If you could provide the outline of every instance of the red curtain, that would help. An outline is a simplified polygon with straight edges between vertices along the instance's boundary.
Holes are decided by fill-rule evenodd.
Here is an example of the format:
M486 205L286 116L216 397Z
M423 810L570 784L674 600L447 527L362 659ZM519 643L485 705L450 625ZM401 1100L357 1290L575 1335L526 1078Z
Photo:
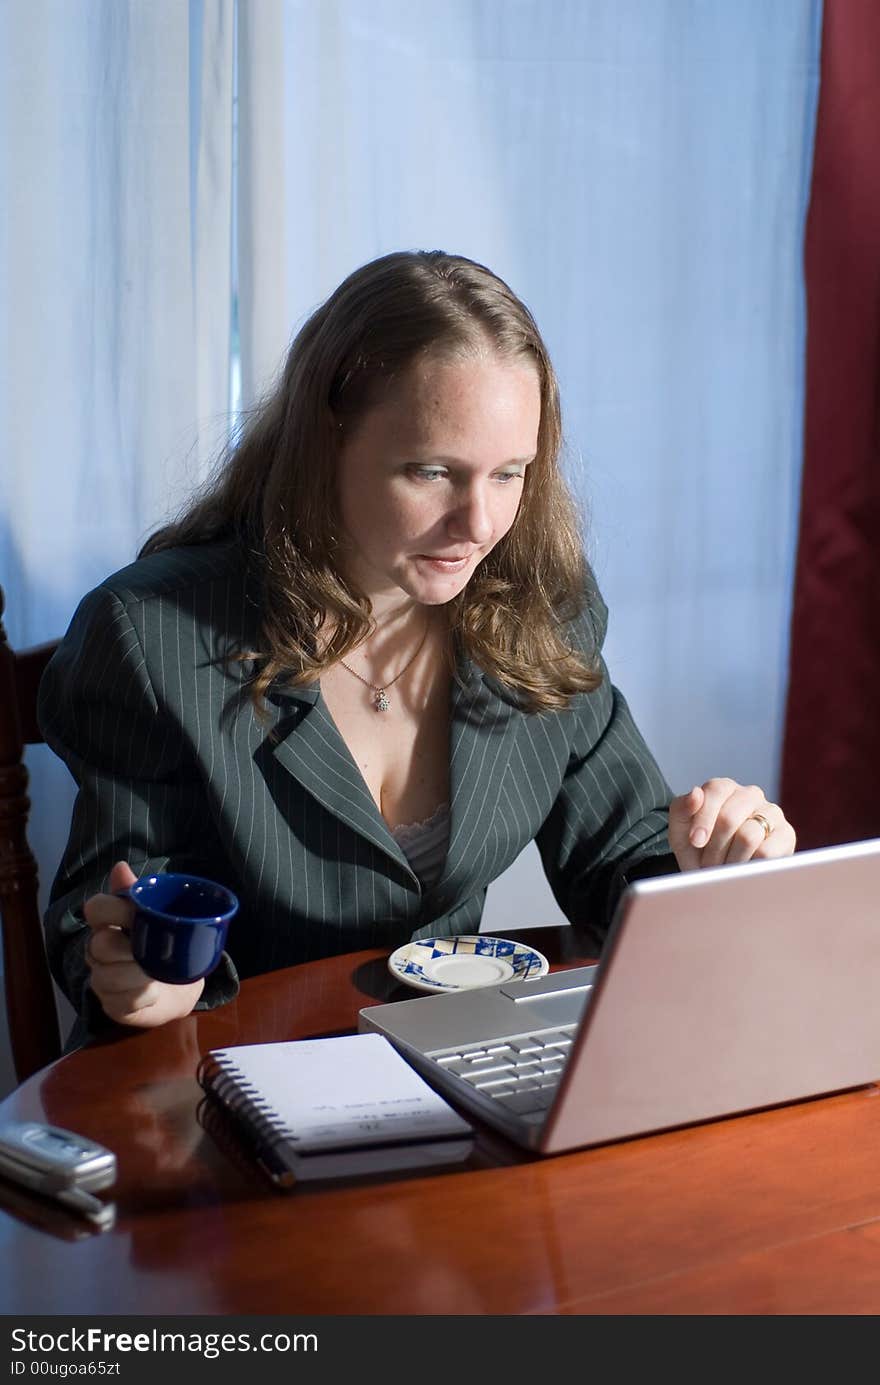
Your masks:
M793 607L787 713L783 752L781 801L803 848L880 836L880 3L876 0L824 0L821 75L812 185L805 241L807 320L805 447L800 526Z

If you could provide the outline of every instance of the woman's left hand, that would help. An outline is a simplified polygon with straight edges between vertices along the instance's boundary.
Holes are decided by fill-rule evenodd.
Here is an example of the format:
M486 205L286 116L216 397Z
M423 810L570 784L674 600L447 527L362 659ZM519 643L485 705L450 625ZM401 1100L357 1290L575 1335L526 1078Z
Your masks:
M669 811L669 842L682 872L713 866L784 857L795 852L796 834L778 805L768 802L758 786L742 786L728 778L714 778L673 799Z

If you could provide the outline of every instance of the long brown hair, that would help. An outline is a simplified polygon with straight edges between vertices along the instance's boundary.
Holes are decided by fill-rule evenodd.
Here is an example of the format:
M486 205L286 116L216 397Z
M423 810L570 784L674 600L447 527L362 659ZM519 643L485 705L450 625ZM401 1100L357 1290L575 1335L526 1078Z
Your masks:
M505 283L481 264L439 251L391 253L354 271L306 321L291 345L279 383L249 415L238 441L229 447L215 475L178 518L149 537L140 555L182 545L236 537L253 557L262 578L260 647L247 655L256 661L251 693L258 708L271 682L281 676L292 686L315 682L322 670L352 650L372 629L369 600L342 577L337 565L336 460L343 435L376 403L377 395L421 355L467 356L489 349L503 359L532 359L539 374L541 405L537 456L526 472L519 512L511 529L481 563L463 591L448 606L450 626L456 645L488 674L519 696L530 711L564 707L574 693L593 690L600 680L593 664L566 644L563 626L584 607L587 571L575 507L560 472L561 420L558 386L544 343L530 312Z

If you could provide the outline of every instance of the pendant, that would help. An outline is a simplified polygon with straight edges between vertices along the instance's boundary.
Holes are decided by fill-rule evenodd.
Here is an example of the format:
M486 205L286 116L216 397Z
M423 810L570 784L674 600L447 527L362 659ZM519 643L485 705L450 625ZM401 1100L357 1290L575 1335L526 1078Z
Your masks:
M375 709L379 712L385 712L389 710L391 705L384 688L377 688L374 703Z

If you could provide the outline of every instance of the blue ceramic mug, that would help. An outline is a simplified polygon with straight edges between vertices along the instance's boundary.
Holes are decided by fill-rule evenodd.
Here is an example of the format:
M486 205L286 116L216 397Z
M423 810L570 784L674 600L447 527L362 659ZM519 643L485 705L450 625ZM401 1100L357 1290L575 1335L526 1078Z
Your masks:
M165 873L138 878L130 887L116 892L134 903L135 913L130 932L132 951L135 959L144 971L153 978L174 984L188 984L205 976L217 966L224 948L229 923L239 908L237 897L226 887L201 877L178 873Z

